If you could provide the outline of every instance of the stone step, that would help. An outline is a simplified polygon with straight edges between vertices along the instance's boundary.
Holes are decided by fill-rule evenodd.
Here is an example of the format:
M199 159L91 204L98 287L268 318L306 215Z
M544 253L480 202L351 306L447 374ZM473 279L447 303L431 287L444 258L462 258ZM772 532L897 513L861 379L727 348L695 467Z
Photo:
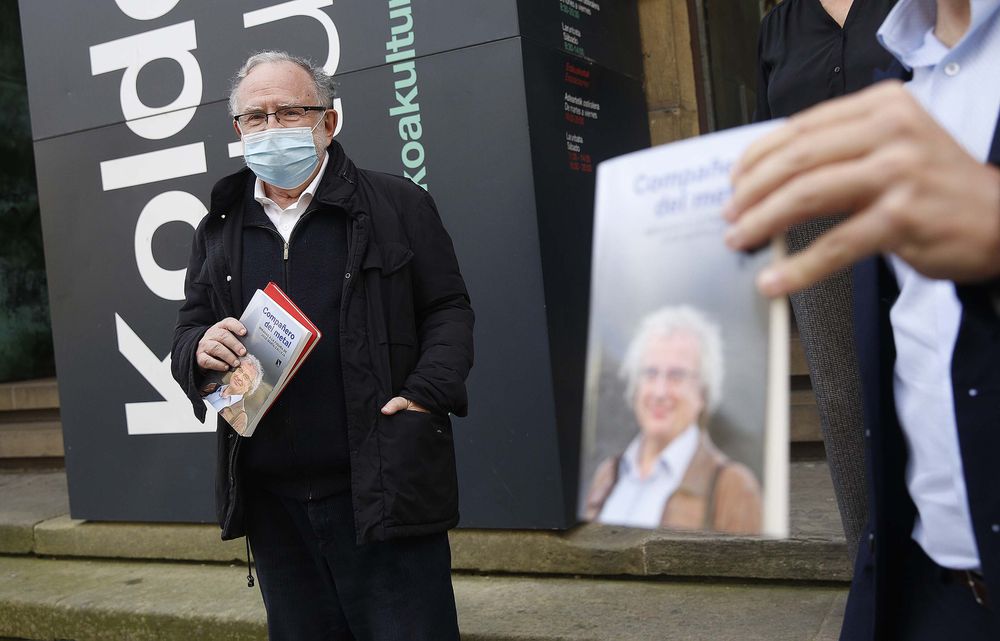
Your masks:
M803 347L796 330L792 335L789 342L790 366L790 372L791 376L809 376L809 371Z
M792 464L790 484L790 536L786 540L642 530L595 525L582 526L565 533L454 530L452 534L453 563L457 569L486 572L564 574L600 576L675 577L682 576L824 581L849 581L852 573L826 462L801 462Z
M457 570L492 573L654 577L683 576L779 580L846 581L851 577L846 548L826 463L821 461L792 463L790 538L779 540L638 530L596 525L581 526L567 532L458 529L452 532L453 564ZM246 560L243 541L220 542L216 525L87 522L69 518L64 475L57 472L0 473L0 496L15 498L0 504L0 553L31 553L42 556L223 562Z
M820 419L814 392L808 385L808 381L796 380L794 376L790 393L790 413L789 417L790 439L791 443L822 443L820 424Z
M819 415L809 376L809 369L797 327L793 321L789 339L790 371L790 443L822 443Z
M15 412L0 414L0 459L55 458L64 456L63 438L61 424L58 418L58 411L32 411L28 417L25 412ZM13 420L12 414L17 414L17 420Z
M60 406L57 383L55 377L35 380L0 384L0 412L46 409L58 409Z
M707 583L455 575L454 581L462 638L468 641L633 641L665 638L699 640L834 641L837 637L845 603L845 585L793 585L758 583ZM265 614L258 588L248 589L243 578L245 568L186 563L120 562L0 556L0 635L22 639L62 639L68 641L189 641L194 640L245 641L266 639Z
M60 458L64 456L63 441L59 410L60 406L56 378L0 384L0 460L21 459Z

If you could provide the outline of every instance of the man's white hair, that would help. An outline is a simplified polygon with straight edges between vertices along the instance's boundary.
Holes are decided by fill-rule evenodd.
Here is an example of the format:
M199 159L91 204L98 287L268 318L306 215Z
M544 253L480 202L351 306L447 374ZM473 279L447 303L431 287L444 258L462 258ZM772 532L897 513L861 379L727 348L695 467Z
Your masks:
M714 412L721 400L724 372L722 336L719 327L700 311L688 305L663 307L641 319L637 332L627 348L618 376L626 382L625 400L631 404L635 393L644 355L651 340L660 337L668 337L678 332L689 332L698 338L700 350L699 377L702 385L707 414Z
M240 107L237 103L237 94L240 85L253 68L261 64L287 62L297 65L311 75L318 99L318 106L331 107L336 96L335 82L331 76L325 72L323 68L315 65L308 59L292 55L284 51L266 50L251 55L239 70L232 81L229 99L229 107L230 115L237 116L237 111Z
M248 364L254 368L255 374L251 382L250 388L246 395L251 395L256 391L262 381L263 373L263 369L259 360L257 357L249 353L240 358L240 368L245 364Z

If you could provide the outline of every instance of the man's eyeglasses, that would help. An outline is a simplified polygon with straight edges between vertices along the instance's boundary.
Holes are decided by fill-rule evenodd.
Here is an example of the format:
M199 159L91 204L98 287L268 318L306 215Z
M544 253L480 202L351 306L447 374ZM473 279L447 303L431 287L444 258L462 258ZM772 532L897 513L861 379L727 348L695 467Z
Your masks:
M250 132L266 128L269 116L274 116L277 122L282 126L296 125L311 111L327 111L329 107L319 106L289 106L276 110L275 112L253 111L234 116L234 120L242 132Z
M654 382L661 378L666 380L669 384L678 385L688 382L696 382L700 377L699 373L693 370L677 367L670 367L665 369L661 369L656 367L645 367L640 370L640 375L643 380L648 383Z

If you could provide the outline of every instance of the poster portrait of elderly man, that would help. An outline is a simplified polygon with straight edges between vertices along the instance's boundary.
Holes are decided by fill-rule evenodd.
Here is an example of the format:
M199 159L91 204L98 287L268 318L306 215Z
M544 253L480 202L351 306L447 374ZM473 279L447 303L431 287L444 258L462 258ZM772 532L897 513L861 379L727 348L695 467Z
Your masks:
M760 484L750 468L730 459L715 446L707 431L708 420L721 401L724 373L722 336L718 326L693 307L682 305L661 308L642 319L627 348L618 376L625 382L625 399L640 429L622 453L606 458L598 467L586 496L584 517L591 521L635 527L704 530L738 534L759 534L761 530L762 504Z
M263 378L263 369L258 358L249 353L241 357L239 366L228 375L228 382L212 383L204 389L206 393L205 400L228 422L241 434L247 428L248 416L245 410L244 398L256 392Z

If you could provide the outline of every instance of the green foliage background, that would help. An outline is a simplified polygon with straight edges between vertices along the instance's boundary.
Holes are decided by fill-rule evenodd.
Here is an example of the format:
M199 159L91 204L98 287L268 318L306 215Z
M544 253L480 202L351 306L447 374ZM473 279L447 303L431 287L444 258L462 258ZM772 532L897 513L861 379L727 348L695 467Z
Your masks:
M17 0L0 0L0 382L53 376L55 372L38 201Z

